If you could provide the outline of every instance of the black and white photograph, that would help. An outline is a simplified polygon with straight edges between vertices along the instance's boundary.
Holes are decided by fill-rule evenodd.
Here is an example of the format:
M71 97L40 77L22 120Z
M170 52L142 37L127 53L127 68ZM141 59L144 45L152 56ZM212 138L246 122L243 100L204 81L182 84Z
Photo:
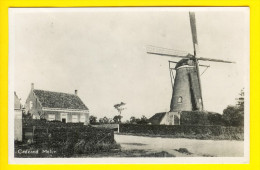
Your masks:
M250 58L249 47L249 8L245 7L92 7L86 8L9 8L9 49L8 122L9 164L36 164L49 163L53 164L132 163L171 163L249 163L249 62Z

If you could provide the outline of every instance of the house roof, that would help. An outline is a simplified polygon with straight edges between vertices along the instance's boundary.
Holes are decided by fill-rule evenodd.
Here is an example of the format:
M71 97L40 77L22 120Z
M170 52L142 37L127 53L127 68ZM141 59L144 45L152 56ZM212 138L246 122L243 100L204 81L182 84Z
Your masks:
M166 113L167 112L160 112L162 113L157 113L150 118L149 121L150 122L153 124L158 125L159 125Z
M86 106L78 96L74 94L63 93L59 92L55 92L42 90L34 89L33 91L35 95L36 95L42 106L42 107L53 108L71 109L75 109L88 110L88 109Z

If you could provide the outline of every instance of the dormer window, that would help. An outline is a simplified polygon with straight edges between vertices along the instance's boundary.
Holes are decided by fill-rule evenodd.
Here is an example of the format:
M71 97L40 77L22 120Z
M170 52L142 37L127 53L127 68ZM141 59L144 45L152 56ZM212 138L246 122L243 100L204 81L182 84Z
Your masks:
M178 98L178 103L182 103L182 97L180 95Z

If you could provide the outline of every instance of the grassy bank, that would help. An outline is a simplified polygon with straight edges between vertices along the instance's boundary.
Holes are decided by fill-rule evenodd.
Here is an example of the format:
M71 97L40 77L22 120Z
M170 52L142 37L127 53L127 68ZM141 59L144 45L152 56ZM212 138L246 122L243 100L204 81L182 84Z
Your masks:
M234 140L243 141L244 139L244 137L238 134L237 136L232 136L234 137L228 136L228 137L223 135L219 136L202 135L187 135L183 134L173 135L168 135L152 134L136 133L138 134L132 133L117 133L117 135L125 135L138 136L153 137L170 138L181 138L192 139L209 140Z
M118 134L123 134L139 136L157 137L174 138L200 139L205 140L244 140L244 128L242 127L236 127L214 126L192 126L184 125L186 126L172 125L145 125L125 124L120 124L119 131L121 132Z

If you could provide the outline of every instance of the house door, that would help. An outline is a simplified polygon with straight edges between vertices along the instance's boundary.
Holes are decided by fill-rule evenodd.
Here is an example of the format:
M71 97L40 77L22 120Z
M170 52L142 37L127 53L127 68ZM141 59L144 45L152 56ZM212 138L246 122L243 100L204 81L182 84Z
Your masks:
M67 113L61 113L61 122L66 123L67 121Z

